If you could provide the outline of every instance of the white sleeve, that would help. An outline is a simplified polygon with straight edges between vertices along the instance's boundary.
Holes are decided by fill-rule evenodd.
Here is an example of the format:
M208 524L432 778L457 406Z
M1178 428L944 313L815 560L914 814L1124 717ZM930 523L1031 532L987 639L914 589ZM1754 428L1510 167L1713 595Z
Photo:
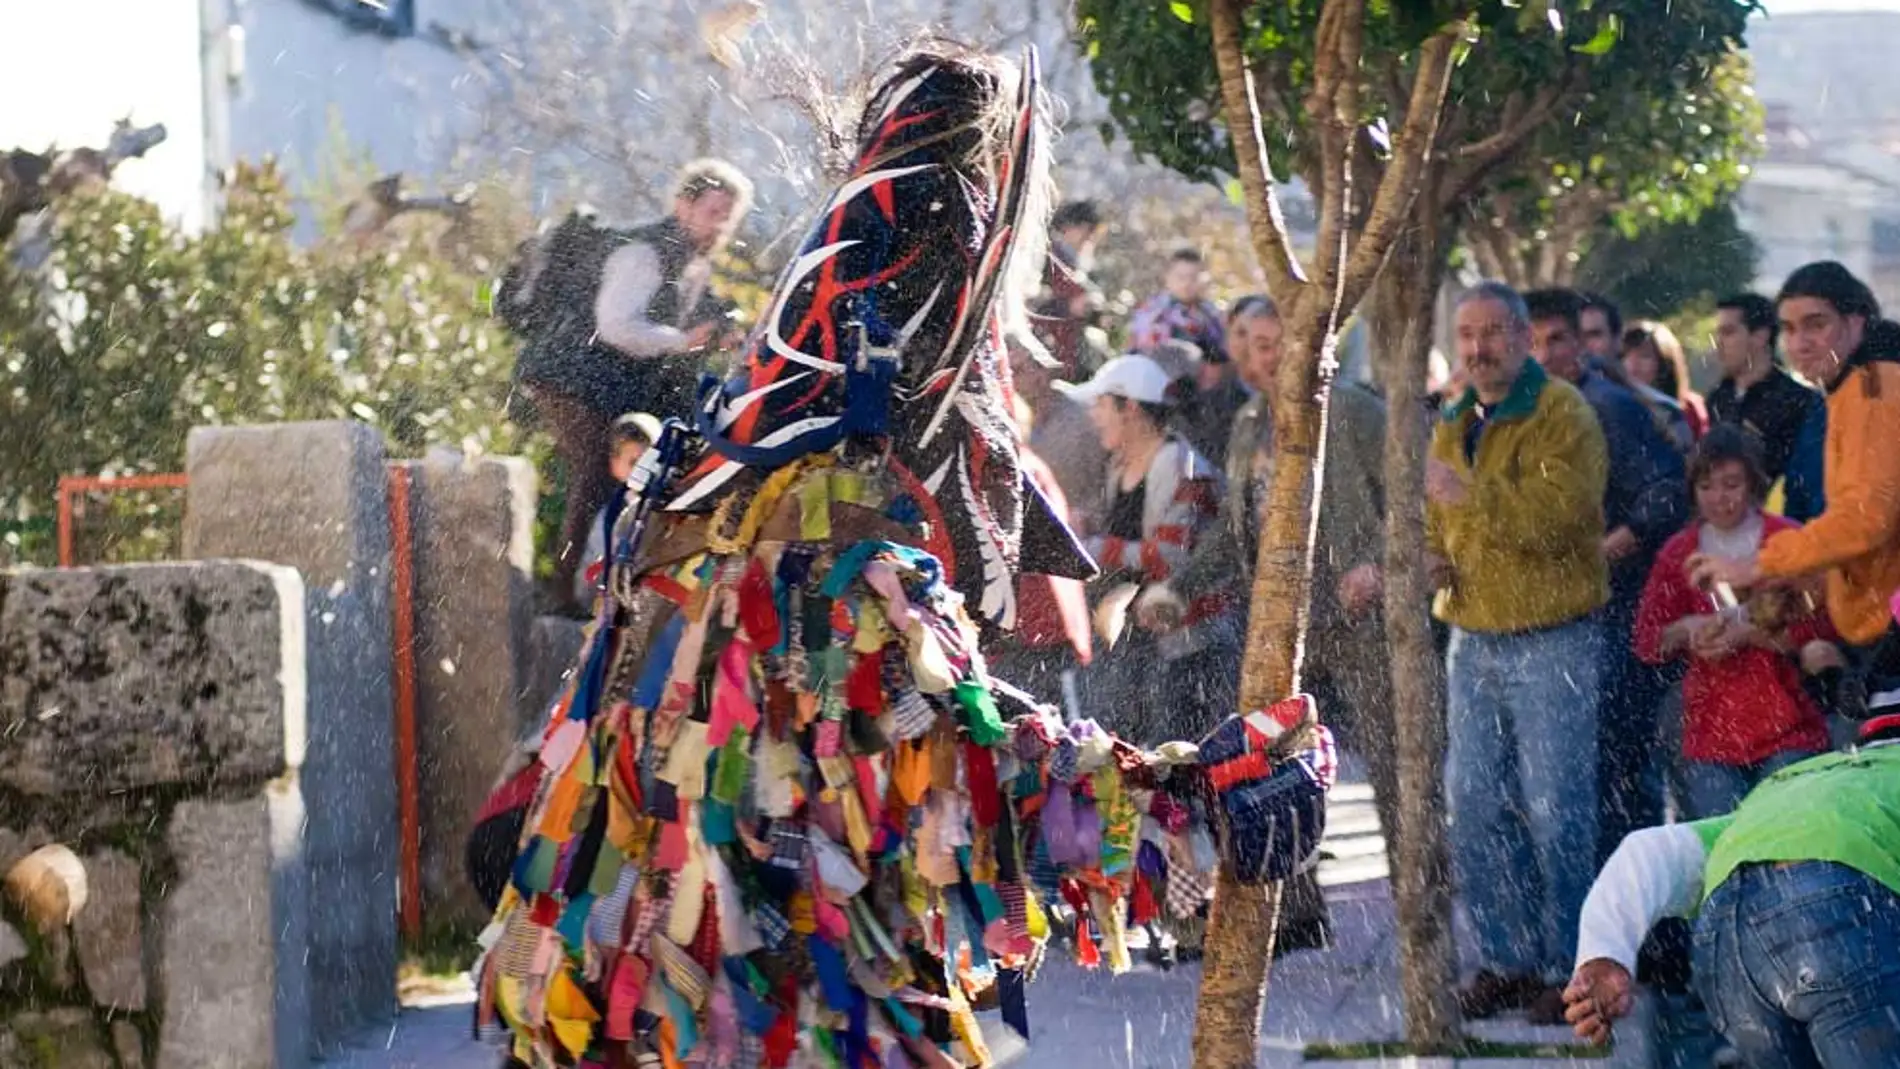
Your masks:
M1673 824L1639 830L1627 836L1605 865L1592 886L1581 911L1576 961L1578 965L1606 957L1634 973L1639 950L1650 929L1663 917L1688 917L1700 903L1707 853L1700 835L1687 824Z
M611 255L604 266L594 310L599 339L611 347L634 357L648 357L678 352L686 347L686 334L673 326L654 322L646 318L645 312L662 280L657 253L645 242L635 242L624 246Z

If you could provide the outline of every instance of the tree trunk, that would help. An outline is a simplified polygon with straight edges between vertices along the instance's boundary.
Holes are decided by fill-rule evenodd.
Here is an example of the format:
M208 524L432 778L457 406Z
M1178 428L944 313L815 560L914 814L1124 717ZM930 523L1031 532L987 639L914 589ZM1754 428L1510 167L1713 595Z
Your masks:
M1226 123L1233 141L1252 243L1283 317L1284 351L1272 395L1274 469L1261 526L1238 699L1243 713L1293 695L1299 687L1324 458L1324 434L1340 324L1372 283L1411 210L1443 110L1455 47L1464 24L1450 23L1421 45L1404 121L1393 141L1391 157L1362 217L1355 209L1353 178L1366 0L1326 0L1316 35L1313 87L1304 104L1320 134L1322 176L1314 277L1310 281L1290 251L1290 241L1269 178L1257 94L1243 43L1242 11L1249 0L1213 0L1209 22ZM1208 930L1191 1063L1200 1069L1253 1069L1280 898L1279 887L1244 886L1222 864ZM1312 731L1304 727L1277 745L1281 757L1310 744ZM1354 242L1351 220L1363 219Z
M1384 456L1387 533L1384 564L1386 625L1397 734L1400 827L1393 830L1397 857L1393 883L1399 932L1400 975L1408 1045L1418 1054L1447 1050L1456 1042L1459 1016L1453 993L1456 973L1442 771L1445 748L1445 675L1428 616L1433 590L1426 563L1424 473L1431 418L1425 395L1436 298L1446 275L1450 243L1440 232L1431 196L1420 196L1416 225L1404 233L1368 299L1368 323L1388 406Z
M1285 333L1282 361L1271 393L1275 464L1261 525L1240 683L1239 709L1255 709L1296 693L1307 612L1325 413L1331 378L1329 358L1336 340L1331 292L1304 280L1286 245L1284 228L1255 135L1236 137L1240 179L1255 250L1281 308ZM1254 1067L1281 896L1279 885L1249 886L1234 880L1230 865L1220 865L1205 943L1191 1064L1204 1069L1250 1069ZM1215 0L1210 24L1229 125L1254 134L1258 105L1243 57L1238 3Z

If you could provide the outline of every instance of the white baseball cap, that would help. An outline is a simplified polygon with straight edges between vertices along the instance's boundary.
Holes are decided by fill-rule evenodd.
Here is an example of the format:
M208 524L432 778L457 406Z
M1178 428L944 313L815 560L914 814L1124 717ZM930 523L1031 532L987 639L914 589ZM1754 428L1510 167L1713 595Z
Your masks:
M1074 383L1059 381L1054 384L1057 389L1079 402L1087 404L1102 396L1119 397L1141 403L1158 404L1165 403L1170 377L1151 357L1130 354L1113 358L1107 362L1086 382Z

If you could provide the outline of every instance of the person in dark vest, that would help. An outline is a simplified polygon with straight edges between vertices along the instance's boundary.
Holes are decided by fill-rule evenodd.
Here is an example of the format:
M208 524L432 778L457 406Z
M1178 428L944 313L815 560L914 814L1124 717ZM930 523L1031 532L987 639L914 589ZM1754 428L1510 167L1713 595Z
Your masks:
M542 309L527 333L514 375L528 421L550 433L568 478L562 534L552 588L560 598L572 590L590 522L614 488L604 460L613 419L625 411L647 411L660 419L691 419L695 391L708 349L731 340L731 305L710 292L711 258L727 243L749 206L752 185L734 167L719 160L699 160L685 166L675 188L673 213L665 219L623 232L564 224L546 244L545 265L528 284L537 292L527 299ZM570 228L582 236L566 240L557 237ZM503 280L504 301L512 280Z

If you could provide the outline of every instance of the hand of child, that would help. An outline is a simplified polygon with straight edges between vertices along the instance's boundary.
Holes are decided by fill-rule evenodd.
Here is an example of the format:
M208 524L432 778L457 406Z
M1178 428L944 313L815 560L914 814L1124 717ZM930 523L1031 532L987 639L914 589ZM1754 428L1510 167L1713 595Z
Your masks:
M1727 618L1718 616L1711 619L1709 623L1694 630L1690 638L1692 655L1705 660L1718 661L1731 656L1746 645L1747 625L1738 623Z
M1563 994L1566 1004L1565 1019L1571 1024L1576 1035L1594 1045L1603 1045L1609 1041L1615 1021L1628 1015L1634 1008L1632 976L1620 965L1607 959L1593 959L1579 967Z

